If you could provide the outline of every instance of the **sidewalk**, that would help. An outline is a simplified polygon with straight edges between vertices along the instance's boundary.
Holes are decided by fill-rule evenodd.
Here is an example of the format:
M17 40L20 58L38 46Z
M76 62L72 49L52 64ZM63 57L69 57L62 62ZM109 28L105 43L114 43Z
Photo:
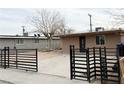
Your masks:
M90 84L86 81L75 80L71 80L68 78L60 76L48 74L46 74L35 72L30 72L22 71L15 69L4 69L0 68L0 83L5 84L12 84L10 83L19 84Z

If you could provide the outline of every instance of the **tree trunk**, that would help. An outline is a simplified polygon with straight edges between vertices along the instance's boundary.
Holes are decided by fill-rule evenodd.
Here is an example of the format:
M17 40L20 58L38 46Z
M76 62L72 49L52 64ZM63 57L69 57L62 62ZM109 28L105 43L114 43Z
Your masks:
M52 40L51 36L49 39L48 37L48 51L52 50L52 45L51 47Z

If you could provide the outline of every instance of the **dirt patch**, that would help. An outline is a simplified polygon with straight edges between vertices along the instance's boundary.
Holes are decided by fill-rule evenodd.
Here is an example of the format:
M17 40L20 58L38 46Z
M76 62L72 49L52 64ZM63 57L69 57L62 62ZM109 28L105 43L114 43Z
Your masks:
M47 52L39 51L38 54L38 58L44 60L50 58L56 57L62 55L64 53L60 50L55 50L53 51Z

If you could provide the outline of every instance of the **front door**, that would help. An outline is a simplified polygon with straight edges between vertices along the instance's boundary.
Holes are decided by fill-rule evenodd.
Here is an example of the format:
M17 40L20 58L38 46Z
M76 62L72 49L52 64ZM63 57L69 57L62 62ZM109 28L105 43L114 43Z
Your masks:
M86 37L82 36L80 37L79 37L80 49L80 50L82 53L85 48L85 38Z

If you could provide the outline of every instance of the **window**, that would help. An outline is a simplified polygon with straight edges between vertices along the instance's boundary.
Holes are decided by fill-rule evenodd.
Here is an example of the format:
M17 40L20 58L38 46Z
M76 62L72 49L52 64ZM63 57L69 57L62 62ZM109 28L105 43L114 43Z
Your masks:
M104 45L105 43L105 36L103 35L100 35L96 36L96 44L99 45Z
M17 39L16 42L18 44L23 44L24 42L24 40L22 39Z

